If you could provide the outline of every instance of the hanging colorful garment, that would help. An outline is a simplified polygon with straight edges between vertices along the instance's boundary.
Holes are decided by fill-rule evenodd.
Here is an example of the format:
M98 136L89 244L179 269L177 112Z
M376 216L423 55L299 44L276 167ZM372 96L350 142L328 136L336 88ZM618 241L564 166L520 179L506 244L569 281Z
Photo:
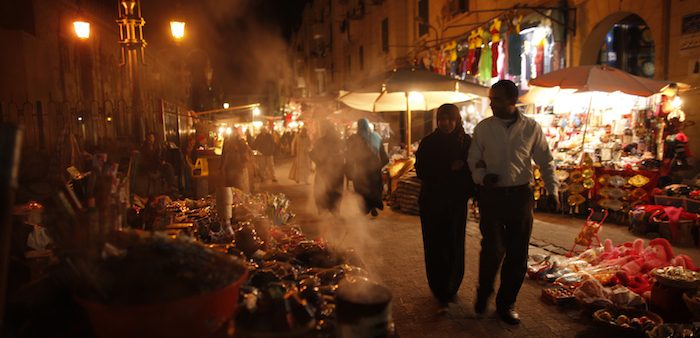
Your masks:
M480 81L486 83L490 81L492 77L492 58L491 49L487 47L483 49L479 66L479 77Z
M484 46L484 35L485 31L481 28L478 28L476 32L475 40L475 45L476 47L474 60L472 64L472 75L475 76L480 73L480 67L483 56L484 51L489 46Z
M542 41L537 42L536 49L535 59L534 62L535 62L535 66L536 76L541 76L544 72L544 63L545 43L545 39L540 40Z
M501 42L499 45L499 56L497 61L498 71L498 79L506 79L508 72L508 37L504 34Z
M491 36L491 52L492 62L491 73L491 77L498 77L498 67L499 47L501 38L500 29L501 25L501 21L497 18L495 18L489 29L489 32Z
M481 44L480 42L477 46L477 40L479 40L477 31L472 31L468 38L468 48L469 50L467 60L466 68L468 74L475 75L478 71L477 67L480 54Z
M519 21L515 21L513 29L508 36L508 72L510 75L519 76L521 75L522 40L521 39L519 25Z

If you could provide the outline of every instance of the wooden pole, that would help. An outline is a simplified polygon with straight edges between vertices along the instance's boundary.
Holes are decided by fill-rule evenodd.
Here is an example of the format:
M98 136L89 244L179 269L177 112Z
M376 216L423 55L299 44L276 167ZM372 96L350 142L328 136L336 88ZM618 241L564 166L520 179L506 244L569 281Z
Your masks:
M412 129L411 124L411 110L409 98L409 93L405 91L406 109L406 117L407 121L406 126L406 133L407 153L407 157L410 157L412 149L411 144L411 133Z
M14 193L17 187L17 176L21 146L21 132L18 126L10 125L0 125L0 332L4 326L4 320L7 289L7 282L11 239L11 212L14 202Z

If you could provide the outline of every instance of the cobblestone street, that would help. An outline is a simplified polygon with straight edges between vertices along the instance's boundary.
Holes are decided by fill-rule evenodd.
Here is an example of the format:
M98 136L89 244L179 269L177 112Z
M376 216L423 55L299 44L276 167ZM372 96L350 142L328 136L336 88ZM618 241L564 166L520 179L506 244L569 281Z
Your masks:
M319 236L338 246L356 249L364 259L373 277L387 285L393 293L393 316L399 337L604 337L606 333L600 331L588 317L582 315L578 308L565 309L540 301L541 285L527 278L520 292L516 308L521 315L522 323L518 326L511 326L500 321L495 314L495 305L491 302L487 316L480 319L476 317L473 311L480 245L480 236L477 224L471 216L467 226L465 274L456 303L450 304L447 314L438 314L438 305L428 289L424 266L420 222L418 217L394 212L387 207L376 218L360 215L356 210L354 196L346 191L341 209L341 219L335 219L327 215L317 216L312 197L313 185L298 185L286 179L289 165L280 165L277 170L278 184L263 184L259 190L282 192L289 196L298 221L306 233L314 237ZM543 248L559 251L569 246L584 221L566 216L537 214L532 237L530 253L547 252ZM608 224L601 233L601 238L611 238L616 244L636 238L623 226ZM698 249L675 250L679 253L684 252L698 261Z

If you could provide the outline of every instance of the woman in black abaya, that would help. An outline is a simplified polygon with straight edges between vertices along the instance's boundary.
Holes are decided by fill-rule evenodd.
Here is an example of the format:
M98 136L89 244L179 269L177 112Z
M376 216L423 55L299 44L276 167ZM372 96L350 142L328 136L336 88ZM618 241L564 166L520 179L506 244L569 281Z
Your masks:
M416 154L416 170L422 184L419 201L427 279L432 292L443 307L453 300L460 286L464 271L465 234L467 215L467 201L473 194L474 186L467 163L467 156L471 138L464 131L458 107L451 104L444 104L438 108L436 116L438 128L422 140Z

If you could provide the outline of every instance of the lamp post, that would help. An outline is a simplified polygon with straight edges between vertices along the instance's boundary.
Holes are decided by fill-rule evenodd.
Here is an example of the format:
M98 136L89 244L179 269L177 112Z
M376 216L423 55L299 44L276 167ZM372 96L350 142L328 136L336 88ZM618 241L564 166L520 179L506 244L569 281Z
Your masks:
M135 135L139 140L143 139L145 135L144 114L143 109L138 68L140 64L145 64L145 48L147 44L143 36L143 28L145 21L141 14L140 0L119 0L117 25L119 26L119 44L121 47L121 65L126 67L129 79L132 86L132 119Z

